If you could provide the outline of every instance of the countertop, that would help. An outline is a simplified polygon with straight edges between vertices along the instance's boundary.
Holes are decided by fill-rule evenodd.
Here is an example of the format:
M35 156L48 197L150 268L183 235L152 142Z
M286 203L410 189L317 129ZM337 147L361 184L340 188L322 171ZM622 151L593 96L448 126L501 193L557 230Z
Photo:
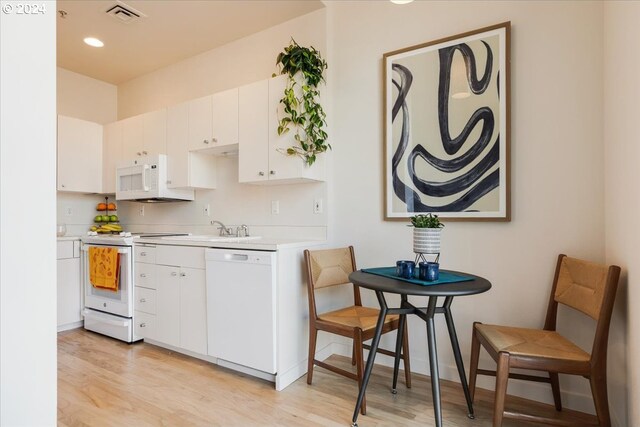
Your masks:
M143 238L135 240L135 244L154 244L167 245L190 246L216 248L274 251L291 248L310 247L321 245L327 242L323 240L296 239L278 238L269 238L267 237L250 240L240 241L231 239L223 242L215 241L205 241L174 239L170 237L164 238Z
M79 236L60 236L62 237L57 237L57 240L60 241L71 241L80 240L81 237Z

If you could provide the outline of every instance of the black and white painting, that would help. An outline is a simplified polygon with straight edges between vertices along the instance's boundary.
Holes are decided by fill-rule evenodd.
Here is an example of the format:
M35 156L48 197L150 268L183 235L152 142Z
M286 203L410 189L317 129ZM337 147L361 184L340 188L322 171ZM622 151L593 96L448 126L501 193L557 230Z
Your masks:
M508 147L509 93L508 40L510 23L499 25L388 53L384 55L385 77L386 141L385 148L386 174L386 219L405 218L420 213L434 213L442 218L502 220L509 220L509 170Z

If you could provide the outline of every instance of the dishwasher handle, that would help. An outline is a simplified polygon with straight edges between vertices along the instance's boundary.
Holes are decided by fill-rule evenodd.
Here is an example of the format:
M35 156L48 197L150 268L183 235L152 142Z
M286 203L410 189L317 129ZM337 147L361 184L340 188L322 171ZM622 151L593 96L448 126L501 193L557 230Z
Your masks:
M224 255L224 260L227 261L248 261L250 257L246 254L231 253L227 253L225 254Z

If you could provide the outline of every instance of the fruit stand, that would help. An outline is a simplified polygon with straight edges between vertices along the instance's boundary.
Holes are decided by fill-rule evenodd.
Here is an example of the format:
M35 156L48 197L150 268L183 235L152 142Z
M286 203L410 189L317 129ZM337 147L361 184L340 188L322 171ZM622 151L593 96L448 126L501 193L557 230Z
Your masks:
M95 225L91 226L90 231L92 231L103 234L112 233L119 233L123 231L122 227L119 223L119 219L115 212L117 211L117 207L115 203L109 203L108 197L105 197L105 202L97 204L96 209L100 214L94 218Z

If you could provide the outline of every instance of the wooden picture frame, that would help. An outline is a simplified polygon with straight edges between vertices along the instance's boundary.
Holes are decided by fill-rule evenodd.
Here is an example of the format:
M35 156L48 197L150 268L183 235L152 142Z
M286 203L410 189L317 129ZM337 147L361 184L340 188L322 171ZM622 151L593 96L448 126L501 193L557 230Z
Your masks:
M385 220L402 220L417 214L433 213L446 220L495 221L510 221L510 21L391 52L384 53L384 104Z

